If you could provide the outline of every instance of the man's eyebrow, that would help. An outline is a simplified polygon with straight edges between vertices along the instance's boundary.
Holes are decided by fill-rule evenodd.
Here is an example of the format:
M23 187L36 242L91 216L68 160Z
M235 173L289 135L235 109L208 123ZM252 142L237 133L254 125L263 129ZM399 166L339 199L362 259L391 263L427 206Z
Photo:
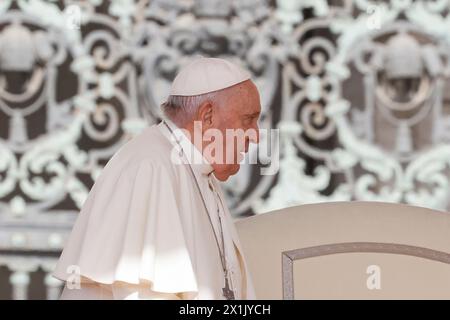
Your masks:
M255 117L260 115L260 112L253 112L255 113L247 114L245 115L248 117Z

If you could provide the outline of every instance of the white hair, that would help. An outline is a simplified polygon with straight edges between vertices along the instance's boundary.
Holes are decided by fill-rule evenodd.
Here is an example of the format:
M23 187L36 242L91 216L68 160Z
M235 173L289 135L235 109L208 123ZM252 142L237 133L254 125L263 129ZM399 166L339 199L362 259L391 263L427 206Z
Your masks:
M161 105L162 111L165 117L166 117L177 125L181 127L194 119L199 106L205 102L209 102L216 105L221 103L220 102L223 98L223 94L225 90L220 90L213 92L200 95L190 96L185 96L173 95L169 96L166 102Z

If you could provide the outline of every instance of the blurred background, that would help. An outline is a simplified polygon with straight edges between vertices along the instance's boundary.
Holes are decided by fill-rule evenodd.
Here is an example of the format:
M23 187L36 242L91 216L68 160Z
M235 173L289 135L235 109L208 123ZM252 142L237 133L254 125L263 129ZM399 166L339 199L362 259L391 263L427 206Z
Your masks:
M229 206L237 218L300 204L329 201L365 200L406 203L445 211L449 210L450 114L449 48L450 40L450 2L446 0L423 1L401 0L382 1L350 0L82 0L0 0L0 299L56 299L62 284L50 275L78 213L93 183L111 156L127 141L147 126L159 122L159 106L167 96L170 84L179 68L191 58L198 55L226 58L250 70L261 94L262 108L261 129L279 129L274 140L270 134L263 135L261 145L268 145L264 158L256 147L249 152L249 159L257 159L257 165L243 165L238 175L224 185ZM263 176L260 170L273 164L280 169Z

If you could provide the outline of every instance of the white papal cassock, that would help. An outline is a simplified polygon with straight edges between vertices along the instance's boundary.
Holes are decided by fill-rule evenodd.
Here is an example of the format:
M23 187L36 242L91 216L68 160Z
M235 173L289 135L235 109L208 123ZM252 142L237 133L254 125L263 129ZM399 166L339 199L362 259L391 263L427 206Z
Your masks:
M223 299L224 275L217 246L208 216L209 213L220 242L219 213L223 223L225 246L228 267L231 271L231 282L237 299L254 299L254 292L233 222L225 203L217 180L212 173L212 167L206 162L191 165L207 207L207 211L188 165L174 163L172 155L175 146L180 145L188 157L199 152L183 134L177 143L164 123L149 127L124 145L110 160L95 183L82 209L54 272L54 276L62 280L73 280L73 270L79 271L82 279L81 289L64 289L62 298L112 299L117 298L177 298L200 299ZM175 130L174 124L168 121L169 126Z

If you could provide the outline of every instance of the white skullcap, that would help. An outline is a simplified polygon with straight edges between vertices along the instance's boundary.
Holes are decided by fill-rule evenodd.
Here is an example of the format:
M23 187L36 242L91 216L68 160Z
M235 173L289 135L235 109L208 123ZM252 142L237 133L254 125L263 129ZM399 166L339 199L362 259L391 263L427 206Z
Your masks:
M252 78L249 72L226 60L217 58L211 58L199 57L201 58L196 58L181 69L175 78L171 86L170 95L189 96L199 95L227 88Z

